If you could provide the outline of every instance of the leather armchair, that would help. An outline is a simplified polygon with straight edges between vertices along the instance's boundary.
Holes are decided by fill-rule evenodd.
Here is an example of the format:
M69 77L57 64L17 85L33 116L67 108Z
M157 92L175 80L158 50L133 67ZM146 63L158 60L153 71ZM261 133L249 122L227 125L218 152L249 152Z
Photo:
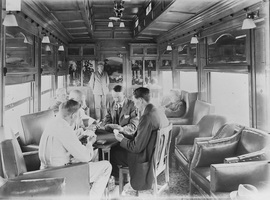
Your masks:
M66 194L71 195L76 195L85 196L89 194L90 186L89 174L90 172L88 163L81 163L73 164L65 166L50 168L42 170L30 171L32 172L27 172L26 165L25 161L18 143L17 140L12 139L8 139L1 142L0 147L1 160L0 167L0 172L3 176L9 180L27 180L34 179L57 178L65 178L66 183L65 188L66 186Z
M39 112L38 112L25 115L21 116L21 120L23 131L24 132L20 132L20 142L21 148L23 152L34 151L38 150L38 148L41 136L48 121L52 120L54 118L54 114L53 110L47 110Z
M192 119L194 111L195 103L197 99L198 94L197 92L191 93L190 93L186 91L182 90L181 93L181 98L185 101L186 105L186 110L183 116L181 117L171 118L173 117L168 118L171 123L173 124L177 124L181 123L179 121L183 121L182 123L186 123L184 122L186 119L187 123L189 119Z
M182 125L180 128L180 132L178 136L176 137L175 146L175 155L181 167L188 176L189 172L189 167L191 160L192 156L191 155L194 142L195 138L204 138L207 140L211 139L218 131L224 124L226 124L227 120L224 116L214 115L206 115L195 125Z
M2 199L25 197L23 198L44 197L53 197L60 196L64 195L65 191L65 179L63 178L46 178L48 179L44 179L22 180L5 180L4 184L0 186L0 198Z
M270 163L267 161L250 161L252 162L247 162L224 164L212 164L210 168L210 184L211 196L215 199L230 199L230 192L237 190L239 184L249 184L253 185L258 189L259 193L257 197L264 197L260 199L269 199L270 195L269 191L270 181ZM267 196L269 198L264 198Z
M193 102L190 100L191 101L188 109L189 109L187 114L180 118L173 118L175 119L170 118L170 122L174 125L193 125L198 123L203 116L208 115L214 113L214 106L211 104L200 100L196 100L195 98L194 107L192 110ZM197 97L197 93L190 93L185 95L186 96L194 96L189 98L191 99ZM189 101L188 99L187 101ZM193 109L193 113L192 111Z
M198 189L203 193L210 194L210 165L222 163L231 161L236 162L240 162L256 160L264 160L269 159L269 141L270 135L263 131L257 129L249 128L241 128L236 134L230 137L224 138L215 139L205 142L197 142L195 145L195 152L192 161L190 165L190 181L192 184L190 187L191 194L194 186Z

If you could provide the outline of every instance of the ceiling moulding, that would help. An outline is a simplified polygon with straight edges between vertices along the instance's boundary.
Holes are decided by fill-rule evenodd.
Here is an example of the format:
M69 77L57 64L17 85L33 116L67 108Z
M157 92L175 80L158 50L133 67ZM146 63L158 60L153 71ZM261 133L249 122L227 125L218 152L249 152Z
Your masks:
M72 37L67 33L61 23L58 22L56 18L52 15L44 5L42 5L42 1L28 0L26 1L22 1L22 13L27 14L27 16L41 26L43 24L45 29L47 30L55 36L59 38L65 43L72 41ZM50 24L47 23L50 22Z
M209 9L204 11L188 20L187 20L183 23L181 23L177 26L171 29L165 34L160 35L157 39L158 43L160 43L165 42L165 41L179 36L180 35L185 34L191 30L196 29L200 27L204 24L208 24L212 22L225 17L231 14L237 13L245 8L261 2L261 0L244 0L240 1L230 0L225 0L227 1L223 1L219 2L213 6Z

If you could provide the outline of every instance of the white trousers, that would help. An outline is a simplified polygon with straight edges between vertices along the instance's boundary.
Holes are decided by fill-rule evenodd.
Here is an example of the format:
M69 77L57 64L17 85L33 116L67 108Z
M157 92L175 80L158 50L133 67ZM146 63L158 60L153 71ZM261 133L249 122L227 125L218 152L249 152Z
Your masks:
M99 200L101 199L107 184L110 176L111 175L112 167L109 161L103 160L105 161L91 162L89 163L90 175L90 183L93 183L90 192L90 199L93 200Z

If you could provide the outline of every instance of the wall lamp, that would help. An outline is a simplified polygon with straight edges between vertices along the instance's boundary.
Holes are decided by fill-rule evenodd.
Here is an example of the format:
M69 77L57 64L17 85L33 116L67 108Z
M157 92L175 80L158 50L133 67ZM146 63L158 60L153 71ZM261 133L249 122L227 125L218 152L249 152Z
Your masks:
M242 25L242 29L252 29L256 27L256 25L254 21L254 19L258 17L259 11L254 12L248 13L246 15L246 20L245 18Z
M48 44L49 43L50 43L49 35L48 37L44 32L44 35L42 39L42 43Z
M58 51L64 51L64 46L61 44L58 49Z
M166 48L167 51L172 51L172 47L171 44L168 44Z
M18 24L15 16L10 10L6 15L3 22L3 25L8 27L17 26L18 26Z
M199 39L198 41L199 34L197 33L198 34L194 34L194 35L191 39L190 43L193 44L198 44L199 43Z

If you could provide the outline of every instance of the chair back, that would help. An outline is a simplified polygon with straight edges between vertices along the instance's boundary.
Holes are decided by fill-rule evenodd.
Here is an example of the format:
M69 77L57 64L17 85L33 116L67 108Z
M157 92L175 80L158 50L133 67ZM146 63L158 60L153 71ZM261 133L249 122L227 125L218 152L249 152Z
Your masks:
M53 110L47 110L39 112L38 112L25 115L21 116L21 120L23 131L23 133L20 133L20 137L22 141L23 145L28 145L32 144L39 145L39 144L41 137L42 134L45 128L47 123L54 118L54 114Z
M171 129L172 131L172 124L170 124L167 127L159 129L157 133L157 136L155 148L153 159L154 179L156 177L167 168L168 170L169 168L169 152L172 134Z
M198 124L198 123L202 118L203 117L206 115L208 115L213 114L215 110L213 105L209 103L199 100L196 100L195 104L193 117L192 124L194 125Z
M181 99L183 99L185 101L186 105L186 109L185 114L181 117L184 118L192 118L194 111L195 103L197 99L198 93L199 92L190 93L186 91L182 90L181 93Z
M7 139L1 142L0 145L0 152L2 173L3 177L7 178L9 179L14 178L26 172L27 172L25 161L21 150L19 145L18 141L13 138L14 139Z

